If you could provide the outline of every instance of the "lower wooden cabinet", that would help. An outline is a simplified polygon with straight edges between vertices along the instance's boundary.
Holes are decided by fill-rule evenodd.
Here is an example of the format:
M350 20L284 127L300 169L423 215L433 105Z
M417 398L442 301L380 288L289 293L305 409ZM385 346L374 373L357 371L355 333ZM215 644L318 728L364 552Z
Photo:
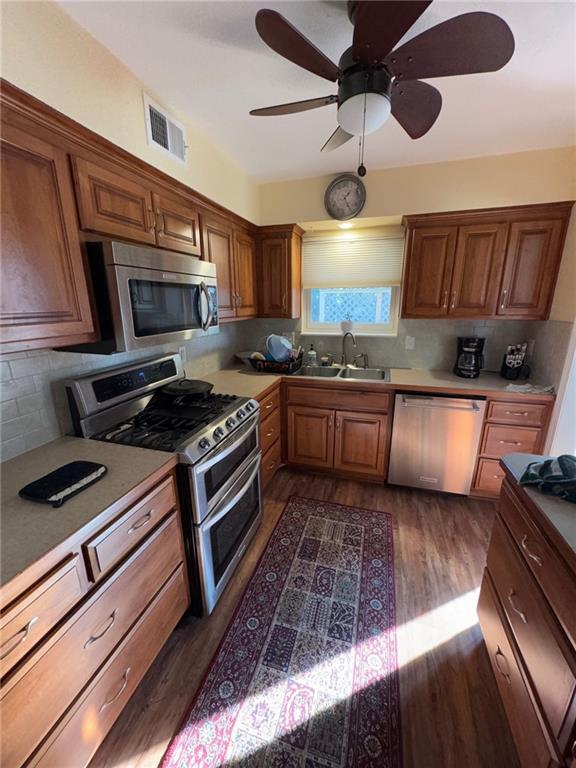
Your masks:
M512 476L505 476L501 503L492 534L478 605L478 616L500 693L522 765L531 768L570 767L576 751L576 646L573 632L576 600L576 558L573 551L550 523L536 500L523 489Z
M282 463L282 417L280 405L280 385L276 385L271 391L266 391L259 396L260 411L259 440L262 453L261 474L261 481L262 489L265 490Z
M388 417L386 413L375 413L370 411L370 407L387 409L389 395L335 390L317 389L307 386L299 387L290 383L287 387L289 401L286 409L287 449L287 460L291 464L325 470L333 470L338 473L384 481L386 472L388 435ZM307 404L291 403L290 399L305 402L333 402L334 408L312 406ZM361 403L363 394L367 395L365 406L366 410L345 410Z

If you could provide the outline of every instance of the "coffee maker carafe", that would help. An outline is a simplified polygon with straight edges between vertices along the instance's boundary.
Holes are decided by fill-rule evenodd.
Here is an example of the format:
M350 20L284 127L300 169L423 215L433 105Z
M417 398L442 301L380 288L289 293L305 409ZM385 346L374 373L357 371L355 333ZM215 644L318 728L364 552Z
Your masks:
M457 359L452 371L458 376L464 378L477 378L484 365L484 358L483 353L485 338L479 337L458 337L458 348Z

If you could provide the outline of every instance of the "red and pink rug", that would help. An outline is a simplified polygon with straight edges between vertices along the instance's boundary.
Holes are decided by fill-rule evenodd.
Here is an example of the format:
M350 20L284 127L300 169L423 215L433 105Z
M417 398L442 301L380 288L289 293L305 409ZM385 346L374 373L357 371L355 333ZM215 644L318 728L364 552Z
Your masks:
M187 716L164 756L164 768L400 768L401 758L396 641L392 519L387 513L294 497L287 504Z

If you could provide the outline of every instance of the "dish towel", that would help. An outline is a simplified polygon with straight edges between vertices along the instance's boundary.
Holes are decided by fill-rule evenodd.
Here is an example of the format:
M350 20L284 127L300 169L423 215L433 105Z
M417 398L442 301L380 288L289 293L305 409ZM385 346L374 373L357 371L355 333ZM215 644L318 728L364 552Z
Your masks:
M576 504L576 457L571 455L562 455L555 459L549 459L542 462L534 462L528 465L520 480L520 485L533 485L546 494L554 495Z

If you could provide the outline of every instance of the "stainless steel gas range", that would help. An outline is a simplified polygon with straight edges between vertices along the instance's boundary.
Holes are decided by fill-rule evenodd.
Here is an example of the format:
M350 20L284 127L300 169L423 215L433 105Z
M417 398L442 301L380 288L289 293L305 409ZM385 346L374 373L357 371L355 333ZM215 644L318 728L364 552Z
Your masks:
M184 531L186 536L195 612L207 614L211 612L259 526L262 518L260 467L261 456L258 434L259 405L257 401L232 395L211 395L210 385L185 379L180 355L172 355L91 374L65 382L76 435L88 438L171 452L178 454L178 482Z

